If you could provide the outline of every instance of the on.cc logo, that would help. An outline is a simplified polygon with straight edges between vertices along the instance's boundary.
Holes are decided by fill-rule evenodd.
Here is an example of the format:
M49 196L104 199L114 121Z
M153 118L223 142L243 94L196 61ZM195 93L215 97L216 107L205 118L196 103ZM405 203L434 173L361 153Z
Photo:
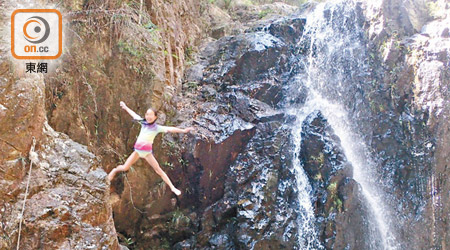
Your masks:
M16 9L11 15L11 52L14 58L19 59L58 59L62 53L62 17L60 12L55 9Z

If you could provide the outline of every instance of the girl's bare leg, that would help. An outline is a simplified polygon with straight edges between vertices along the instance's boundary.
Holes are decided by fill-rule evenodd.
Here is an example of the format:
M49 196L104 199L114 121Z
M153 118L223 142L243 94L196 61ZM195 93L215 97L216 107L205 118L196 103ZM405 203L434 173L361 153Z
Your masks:
M112 170L108 175L108 177L109 181L113 181L112 180L115 176L117 172L126 171L128 171L131 166L139 159L139 156L137 152L133 152L127 159L124 165L120 165Z
M153 168L157 174L161 176L165 183L168 184L172 192L173 192L177 195L181 195L181 191L176 188L175 187L172 183L167 175L160 167L157 161L153 155L153 154L149 153L145 158Z

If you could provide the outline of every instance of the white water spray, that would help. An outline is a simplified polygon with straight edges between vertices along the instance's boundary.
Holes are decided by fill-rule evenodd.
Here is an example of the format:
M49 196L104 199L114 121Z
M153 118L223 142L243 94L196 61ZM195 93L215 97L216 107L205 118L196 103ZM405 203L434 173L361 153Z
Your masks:
M363 141L357 133L345 108L338 100L346 94L344 86L349 85L348 81L356 81L353 75L354 71L363 76L368 67L364 57L365 48L359 39L361 30L355 23L351 14L352 6L347 6L350 2L342 2L328 6L324 4L319 5L313 13L308 16L303 39L310 39L310 52L307 59L308 66L307 71L307 79L297 78L299 85L303 82L308 90L308 97L304 106L290 109L286 112L297 116L296 126L292 129L295 142L295 152L300 152L302 125L306 117L314 111L319 110L340 139L343 152L353 168L353 179L361 185L361 190L371 214L367 215L371 234L369 238L371 249L400 249L390 226L390 213L383 203L383 193L378 189L377 176L374 171L376 167ZM301 217L299 233L299 244L302 249L315 249L322 248L318 242L317 234L314 230L314 214L310 199L311 190L305 173L297 155L294 156L294 164L297 174ZM339 15L338 20L334 20L334 15Z
M324 249L319 240L317 234L314 223L315 221L314 210L311 203L311 187L307 176L304 171L298 155L300 151L301 143L302 124L305 119L313 110L309 108L305 107L302 109L293 111L297 118L296 125L293 129L293 139L295 147L293 162L294 170L296 175L298 195L299 205L299 217L298 222L299 226L298 231L300 249L305 250L320 249ZM291 115L293 110L290 110Z

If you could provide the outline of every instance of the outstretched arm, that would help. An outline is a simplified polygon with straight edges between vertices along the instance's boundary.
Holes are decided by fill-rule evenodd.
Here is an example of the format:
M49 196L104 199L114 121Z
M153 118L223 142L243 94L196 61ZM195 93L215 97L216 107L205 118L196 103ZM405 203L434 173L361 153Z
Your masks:
M130 114L133 118L134 119L138 120L142 120L143 118L138 115L132 110L126 106L126 104L122 101L121 100L120 105L121 107Z
M187 133L193 130L195 129L193 127L189 127L184 129L182 129L175 127L167 127L167 128L166 132L175 133Z

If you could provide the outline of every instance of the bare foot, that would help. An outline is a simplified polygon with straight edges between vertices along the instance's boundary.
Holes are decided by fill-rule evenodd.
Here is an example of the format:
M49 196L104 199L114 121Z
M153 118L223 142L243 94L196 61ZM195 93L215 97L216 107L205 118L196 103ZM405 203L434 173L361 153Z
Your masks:
M108 174L108 178L110 182L111 182L115 175L115 170L116 172L117 168L121 167L124 165L119 165L119 166L115 168Z
M174 193L178 196L181 195L181 191L175 188L171 191Z

